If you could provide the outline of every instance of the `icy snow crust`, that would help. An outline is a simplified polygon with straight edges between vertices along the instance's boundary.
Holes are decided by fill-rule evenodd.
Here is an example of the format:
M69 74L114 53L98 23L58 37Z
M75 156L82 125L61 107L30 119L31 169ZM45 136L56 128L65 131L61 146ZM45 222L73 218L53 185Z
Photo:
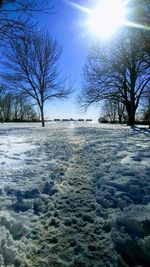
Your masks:
M39 124L6 124L0 125L0 163L1 167L0 178L0 267L90 267L150 267L150 261L150 131L137 128L131 128L126 126L93 124L73 122L69 123L48 123L45 129L41 128Z

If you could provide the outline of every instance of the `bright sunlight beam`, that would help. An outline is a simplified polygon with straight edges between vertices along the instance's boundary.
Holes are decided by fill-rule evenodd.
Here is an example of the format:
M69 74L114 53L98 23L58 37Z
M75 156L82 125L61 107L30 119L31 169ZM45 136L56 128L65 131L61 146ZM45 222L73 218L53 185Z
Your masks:
M94 8L90 10L87 23L89 28L89 31L95 35L95 36L103 38L107 38L114 34L117 30L120 27L125 24L126 12L126 8L122 1L120 0L103 0Z

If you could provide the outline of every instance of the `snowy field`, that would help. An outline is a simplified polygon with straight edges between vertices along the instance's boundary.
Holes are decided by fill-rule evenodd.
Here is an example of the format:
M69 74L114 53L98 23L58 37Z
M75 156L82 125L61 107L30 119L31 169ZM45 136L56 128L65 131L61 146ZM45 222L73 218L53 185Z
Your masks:
M126 126L68 122L68 123L48 123L45 129L38 124L0 124L0 163L1 167L0 178L0 267L102 267L150 267L150 130L141 128L131 128Z

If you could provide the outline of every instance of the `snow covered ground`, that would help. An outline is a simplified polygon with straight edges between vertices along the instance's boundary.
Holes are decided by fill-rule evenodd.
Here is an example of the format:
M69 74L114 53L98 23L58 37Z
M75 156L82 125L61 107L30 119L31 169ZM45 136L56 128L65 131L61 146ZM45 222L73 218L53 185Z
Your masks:
M64 123L48 123L44 129L38 124L0 124L0 164L1 168L0 177L0 267L107 267L150 267L150 130L141 128L132 128L125 126L88 123L68 122Z

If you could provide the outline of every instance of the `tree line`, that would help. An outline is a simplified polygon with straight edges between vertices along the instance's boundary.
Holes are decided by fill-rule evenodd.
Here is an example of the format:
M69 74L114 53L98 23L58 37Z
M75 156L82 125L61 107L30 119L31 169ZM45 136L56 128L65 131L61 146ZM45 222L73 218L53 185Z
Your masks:
M0 97L0 121L3 122L11 122L28 121L37 122L35 121L40 121L40 118L39 113L35 106L31 103L29 99L20 94L15 95L10 93L11 92L2 92L2 88L1 90Z
M17 99L23 98L22 103L32 106L33 112L35 111L35 104L39 109L42 126L45 126L44 109L46 101L66 98L73 92L73 86L68 80L62 77L58 70L58 64L62 52L62 48L57 41L51 38L48 33L37 30L37 24L35 21L34 12L51 12L52 6L52 1L16 0L2 0L0 3L0 12L1 16L0 23L0 30L1 50L3 54L2 60L1 83L3 97L1 103L7 103L6 99L12 99L13 106ZM99 41L91 46L83 72L83 83L81 91L78 98L80 106L86 110L91 104L105 101L105 110L112 121L117 115L119 122L126 121L129 126L135 125L135 116L138 108L141 103L145 103L145 118L150 121L150 107L149 103L150 87L150 5L149 1L135 0L130 4L130 18L135 26L138 23L139 27L124 27L117 36L113 38L111 42L103 43Z
M119 100L111 99L106 99L103 104L101 110L101 114L99 118L99 122L104 123L123 123L127 124L128 120L128 116L127 114L125 105L120 102ZM149 95L141 100L140 106L136 115L135 122L137 124L149 124L150 112L150 93Z

